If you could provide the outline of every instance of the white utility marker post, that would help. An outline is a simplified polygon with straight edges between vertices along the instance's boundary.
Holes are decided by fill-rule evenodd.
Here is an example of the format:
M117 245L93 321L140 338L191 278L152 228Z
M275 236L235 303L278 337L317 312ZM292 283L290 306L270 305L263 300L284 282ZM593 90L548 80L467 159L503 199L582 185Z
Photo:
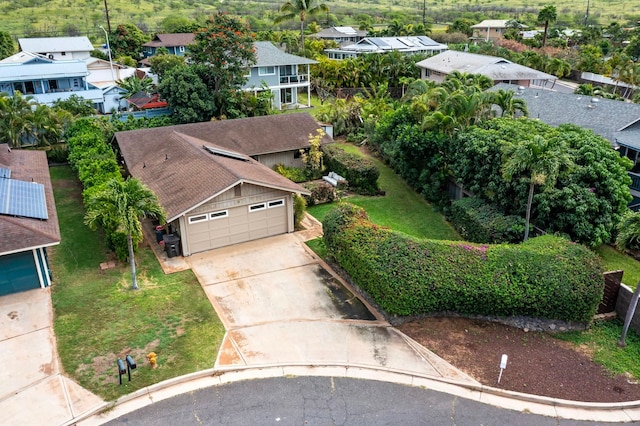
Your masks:
M500 371L498 381L498 383L500 383L502 374L507 365L508 356L505 354L503 354L501 358L500 367Z

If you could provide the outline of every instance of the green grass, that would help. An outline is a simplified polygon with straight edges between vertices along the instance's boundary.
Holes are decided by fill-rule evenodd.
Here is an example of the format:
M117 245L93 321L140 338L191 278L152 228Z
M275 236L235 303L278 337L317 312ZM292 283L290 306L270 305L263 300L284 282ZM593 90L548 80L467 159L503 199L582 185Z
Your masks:
M372 221L377 224L419 238L446 240L459 240L460 238L457 233L441 214L435 211L432 206L419 195L388 167L382 162L375 158L368 156L376 165L380 171L379 182L381 189L385 191L385 195L372 197L355 195L343 199L364 208ZM309 213L321 221L329 210L334 207L336 203L313 206L308 208ZM337 144L348 152L364 155L356 146L348 144Z
M624 283L633 289L635 289L636 285L640 279L640 262L608 245L602 245L595 250L603 260L607 271L622 270L624 271L623 278Z
M610 372L614 374L622 374L626 372L632 374L635 378L640 378L640 363L638 363L638 355L640 352L640 339L636 333L631 328L627 334L626 341L627 345L624 349L617 346L617 342L621 335L622 329L622 322L618 319L608 321L596 321L589 330L577 332L570 332L553 335L557 338L571 342L575 345L585 347L593 354L592 358L596 362L602 365Z
M54 279L52 290L55 333L64 370L84 387L106 399L110 400L160 381L213 366L225 330L193 273L189 271L165 275L153 253L147 246L141 246L136 258L140 291L130 291L131 278L129 264L118 263L116 268L100 272L99 265L110 256L104 244L102 234L88 229L83 223L84 211L80 194L81 188L72 171L67 167L51 168L51 173L62 237L61 244L49 251ZM119 386L115 360L131 353L139 367L132 372L132 381ZM152 351L158 355L159 368L151 370L144 355Z

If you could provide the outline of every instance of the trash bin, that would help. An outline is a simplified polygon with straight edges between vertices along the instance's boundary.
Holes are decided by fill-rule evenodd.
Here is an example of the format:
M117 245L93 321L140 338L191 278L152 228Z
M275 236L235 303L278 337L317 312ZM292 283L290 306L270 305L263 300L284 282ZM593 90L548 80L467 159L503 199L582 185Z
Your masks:
M165 234L163 237L164 244L166 253L169 258L175 257L180 255L181 251L180 250L180 240L179 236L172 234Z
M155 231L157 243L160 243L162 240L163 242L163 237L166 233L166 231L163 226L159 226L161 225L155 227Z

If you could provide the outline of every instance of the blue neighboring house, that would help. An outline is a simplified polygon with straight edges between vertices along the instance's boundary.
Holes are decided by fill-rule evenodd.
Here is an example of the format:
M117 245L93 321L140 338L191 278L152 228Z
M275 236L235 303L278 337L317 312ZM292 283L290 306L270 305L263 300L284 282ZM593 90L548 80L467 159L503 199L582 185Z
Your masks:
M156 34L152 41L142 44L144 49L143 52L144 59L140 63L148 66L149 64L147 60L150 57L155 55L158 49L162 47L167 49L170 54L178 56L185 56L188 52L188 45L193 44L195 39L195 33L174 33L172 34Z
M82 60L53 60L38 54L27 52L20 52L0 61L0 91L12 96L18 91L22 94L32 96L38 103L50 105L55 101L68 99L72 94L91 101L98 106L104 102L103 93L101 89L91 84L86 80L89 73L86 62Z

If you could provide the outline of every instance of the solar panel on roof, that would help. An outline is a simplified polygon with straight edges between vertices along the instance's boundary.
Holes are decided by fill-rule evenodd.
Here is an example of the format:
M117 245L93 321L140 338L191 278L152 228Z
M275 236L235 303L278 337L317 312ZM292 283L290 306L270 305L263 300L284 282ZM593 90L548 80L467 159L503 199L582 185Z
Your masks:
M43 184L10 179L0 179L0 214L40 219L48 219L48 215L44 188Z
M0 178L4 178L6 179L10 178L11 172L11 170L7 168L0 167Z

